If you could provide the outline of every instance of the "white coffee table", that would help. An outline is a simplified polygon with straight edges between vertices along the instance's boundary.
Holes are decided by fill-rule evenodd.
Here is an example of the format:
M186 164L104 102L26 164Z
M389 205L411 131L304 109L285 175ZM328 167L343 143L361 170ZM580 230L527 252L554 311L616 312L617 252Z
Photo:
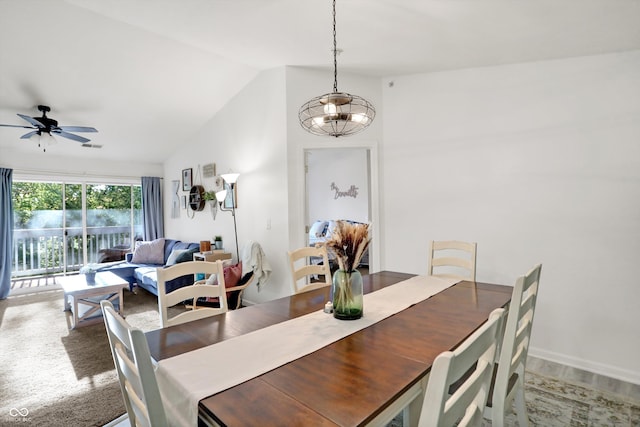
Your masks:
M100 305L100 301L104 299L111 301L118 312L121 313L124 304L123 299L123 289L129 286L127 281L110 272L100 272L95 275L95 284L89 284L84 274L59 277L56 280L61 286L64 292L64 307L65 311L71 311L73 318L73 329L79 327L102 322L102 314Z

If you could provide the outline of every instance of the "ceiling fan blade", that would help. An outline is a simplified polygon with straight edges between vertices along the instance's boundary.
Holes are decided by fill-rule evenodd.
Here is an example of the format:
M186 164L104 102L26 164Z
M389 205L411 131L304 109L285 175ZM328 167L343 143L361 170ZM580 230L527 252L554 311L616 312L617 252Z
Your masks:
M20 128L33 129L37 129L32 126L14 125L4 124L0 124L0 126L5 127L13 127Z
M86 138L60 130L53 130L52 132L59 136L63 137L83 143L89 142L91 140Z
M28 139L37 134L38 134L38 131L36 129L35 131L29 132L21 136L21 139Z
M17 115L37 128L44 128L45 126L37 120L34 118L21 114L18 113Z
M96 128L91 127L73 126L59 126L57 127L63 131L72 132L98 132Z

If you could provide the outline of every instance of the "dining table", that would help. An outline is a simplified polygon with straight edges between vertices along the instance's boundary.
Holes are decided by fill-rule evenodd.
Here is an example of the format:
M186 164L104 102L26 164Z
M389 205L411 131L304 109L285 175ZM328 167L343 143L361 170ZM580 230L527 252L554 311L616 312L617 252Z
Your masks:
M264 372L253 374L198 400L190 411L196 411L198 418L177 424L205 426L350 426L385 425L405 407L413 425L420 412L422 397L433 361L441 353L455 348L485 322L494 309L508 306L513 287L489 283L453 280L439 284L431 295L422 300L409 301L406 306L332 341L295 354L290 360L267 365ZM330 286L322 288L248 306L219 315L147 332L146 336L152 358L161 368L165 362L172 369L157 369L161 393L177 379L163 380L161 375L182 376L175 370L188 370L190 363L180 357L199 354L209 355L206 364L195 365L202 383L215 382L221 370L243 372L247 360L269 359L267 349L238 346L242 351L223 362L206 352L228 345L274 327L280 343L295 339L306 323L296 326L292 322L311 316L316 328L304 338L308 343L323 326L317 327L324 321L329 329L332 315L323 313L326 302L330 300ZM365 297L378 295L378 306L394 290L409 284L414 286L433 279L400 272L382 271L362 276ZM416 288L402 288L404 293L414 293ZM368 317L366 299L363 319ZM163 403L167 404L167 397L163 392ZM178 412L186 408L176 404ZM338 319L334 322L352 322Z

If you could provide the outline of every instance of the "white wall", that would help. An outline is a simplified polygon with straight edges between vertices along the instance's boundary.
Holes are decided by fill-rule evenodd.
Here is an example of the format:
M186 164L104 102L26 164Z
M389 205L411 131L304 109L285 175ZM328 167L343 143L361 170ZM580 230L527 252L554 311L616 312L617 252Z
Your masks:
M236 214L240 249L249 239L260 243L273 269L271 280L259 293L255 286L248 287L244 297L249 302L259 302L290 294L287 281L288 267L285 261L288 237L287 202L287 180L285 116L285 78L284 67L263 72L238 94L195 135L184 142L184 146L165 162L165 235L170 238L192 241L211 239L214 235L222 235L225 248L235 254L233 219L229 212L218 212L214 222L208 206L190 219L182 209L180 219L171 219L171 196L170 181L181 179L181 169L194 168L194 183L201 183L207 191L213 188L213 178L198 180L196 172L198 167L214 161L218 175L232 170L240 174L238 181L238 207Z
M391 78L382 80L385 110L382 167L384 269L425 273L428 240L457 239L478 242L478 281L511 284L537 262L543 263L540 294L533 334L531 354L640 384L640 312L638 305L640 290L636 272L640 253L640 51L608 55Z
M310 225L317 220L346 219L362 222L369 222L369 188L368 155L366 149L358 148L343 148L341 149L321 149L307 150L307 164L308 220L306 224Z

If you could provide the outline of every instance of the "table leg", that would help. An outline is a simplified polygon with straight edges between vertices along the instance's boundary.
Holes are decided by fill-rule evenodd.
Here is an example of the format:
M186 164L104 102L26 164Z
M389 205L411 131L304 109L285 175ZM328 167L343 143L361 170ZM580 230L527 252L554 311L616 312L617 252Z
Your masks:
M403 413L403 427L414 427L418 426L418 424L424 400L424 392L425 394L429 375L424 376L419 383L421 391L419 395L410 402L408 406L404 408Z
M64 304L63 312L64 311L70 311L71 308L69 302L69 295L65 292L63 292Z
M123 289L125 288L120 288L119 293L119 314L123 315L121 314L124 312L124 306L123 293ZM123 317L125 316L121 316Z
M73 302L73 307L74 305L73 312L73 329L74 329L78 326L79 322L78 311L78 298L77 298L74 296L72 296Z

